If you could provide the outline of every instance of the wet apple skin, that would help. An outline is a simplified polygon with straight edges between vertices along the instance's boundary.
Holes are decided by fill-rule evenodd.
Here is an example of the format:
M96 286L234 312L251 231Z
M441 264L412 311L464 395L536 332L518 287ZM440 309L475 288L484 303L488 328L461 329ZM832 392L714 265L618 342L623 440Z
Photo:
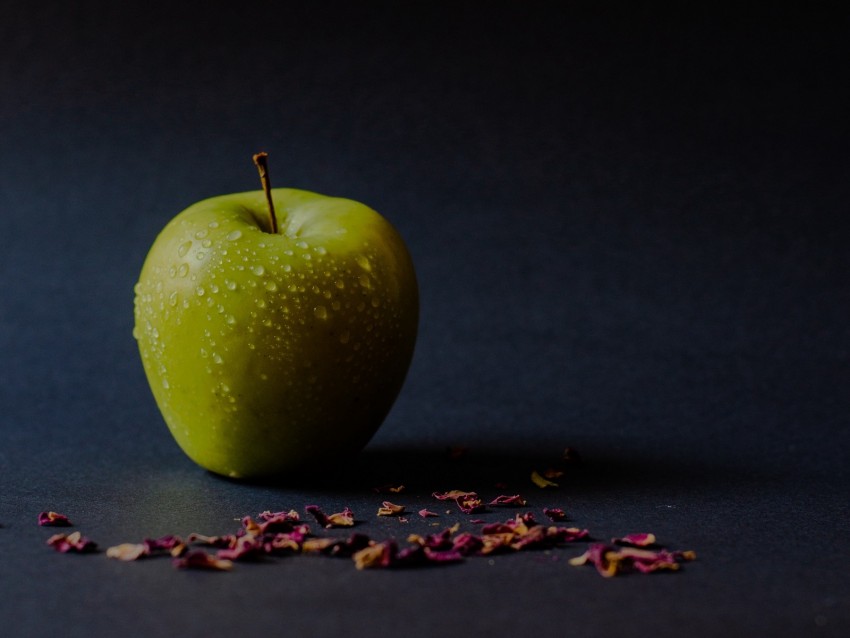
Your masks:
M412 359L419 318L418 288L413 263L402 239L388 221L363 203L292 189L272 189L279 229L277 235L266 232L266 199L262 190L215 197L194 204L175 217L157 237L144 263L136 288L134 333L152 393L175 440L189 457L206 469L228 476L244 478L274 475L316 466L359 451L377 431L397 397Z

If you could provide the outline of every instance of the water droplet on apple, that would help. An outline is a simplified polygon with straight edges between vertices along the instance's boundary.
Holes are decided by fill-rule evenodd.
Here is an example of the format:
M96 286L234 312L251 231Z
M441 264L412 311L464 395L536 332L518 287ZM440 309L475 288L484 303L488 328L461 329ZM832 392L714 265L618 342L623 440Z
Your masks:
M198 286L195 291L198 296L202 296L205 294L205 290L203 287L199 286Z
M237 286L236 282L226 279L225 280L225 285L228 290L232 291L236 290Z
M372 286L370 277L365 274L361 274L358 279L360 286L367 289L371 289Z
M219 227L219 223L217 221L213 221L208 224L209 228L214 229Z
M225 238L229 241L235 241L242 237L242 232L239 230L234 230L227 234Z
M323 246L319 246L314 248L315 252L320 255L327 255L327 251Z
M217 353L213 353L212 356L213 361L217 364L219 364L219 365L223 363L223 358Z
M265 327L272 327L272 323L271 319L267 319L269 318L265 319L262 322Z
M343 280L339 279L334 282L334 283L337 288L341 290L345 288L345 284Z
M189 272L189 265L185 262L181 264L180 265L177 270L177 275L181 278L185 278Z
M277 285L275 281L271 280L270 280L265 283L265 286L266 290L273 292L277 290Z
M232 315L227 315L225 318L226 323L229 325L234 325L236 324L236 320L234 316Z
M380 299L377 297L372 297L371 302L372 307L376 308L380 306Z
M368 258L362 255L358 255L355 260L358 265L364 270L371 273L372 268L371 264Z
M323 306L318 306L314 308L314 314L316 318L321 319L327 319L328 315L327 309Z
M169 296L169 305L173 307L177 305L178 297L178 295L177 291L173 291Z
M192 241L187 241L178 247L178 257L184 257L192 246Z
M254 274L258 276L262 276L265 272L265 268L261 265L256 265L251 268L251 269Z
M202 229L198 231L194 235L196 239L201 239L205 238L208 234L208 232L206 229Z
M201 251L198 251L195 256L198 261L203 260L205 257L205 253Z
M167 379L168 378L162 378L162 387L167 390L170 388L170 385Z
M139 340L141 336L141 332L137 326L134 326L133 330L132 331L132 336L137 340Z
M345 344L349 342L350 338L350 333L349 331L345 331L340 334L339 339L340 343Z
M309 246L307 242L302 240L298 242L297 241L296 246L299 248L303 250L309 248Z

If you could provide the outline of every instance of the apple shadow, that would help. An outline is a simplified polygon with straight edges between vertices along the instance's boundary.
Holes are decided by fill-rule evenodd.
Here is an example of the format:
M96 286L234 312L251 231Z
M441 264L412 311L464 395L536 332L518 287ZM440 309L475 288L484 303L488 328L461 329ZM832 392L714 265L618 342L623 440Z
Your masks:
M344 496L381 493L392 494L392 489L403 485L405 494L426 496L436 492L456 489L477 492L486 498L504 494L541 494L567 491L573 497L620 494L624 496L641 492L680 490L697 492L732 490L748 485L756 485L770 477L720 458L714 459L614 454L591 450L586 453L573 451L568 459L561 454L539 453L525 449L496 447L452 448L391 446L369 448L350 459L328 463L327 467L246 483L275 490L308 492L317 496L327 495ZM532 476L534 472L558 485L558 489L548 489L542 484L536 484ZM541 446L549 451L557 447Z

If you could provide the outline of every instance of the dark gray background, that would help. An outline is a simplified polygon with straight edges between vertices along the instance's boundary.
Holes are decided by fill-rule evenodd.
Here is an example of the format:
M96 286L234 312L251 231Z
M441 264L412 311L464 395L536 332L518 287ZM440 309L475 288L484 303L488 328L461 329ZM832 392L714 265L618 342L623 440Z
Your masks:
M848 417L849 333L847 14L710 9L696 15L643 4L624 13L587 4L394 2L376 3L241 3L224 10L189 1L159 11L147 3L2 3L0 43L0 622L15 636L259 635L273 631L305 636L559 634L581 636L845 636L850 633ZM355 466L342 474L279 485L247 485L220 480L191 464L173 443L150 396L132 337L132 289L148 247L170 217L200 198L258 187L251 153L269 151L274 183L363 200L387 216L406 238L417 266L422 296L421 332L408 381L391 415ZM359 529L378 538L435 530L414 515L409 524L376 518L375 484L403 482L408 508L434 507L431 491L460 488L495 497L497 480L526 495L531 510L558 505L597 538L650 530L673 549L695 549L700 557L678 574L605 580L565 562L583 548L467 560L463 565L425 570L357 572L348 561L292 557L218 574L177 572L165 560L125 565L99 556L61 556L48 549L34 518L44 508L67 512L101 547L167 533L228 533L241 515L318 503L329 512L350 504L362 522ZM556 459L568 444L584 456L555 492L534 488L527 473ZM442 453L451 444L470 447L468 459L451 464ZM445 525L467 518L439 510ZM505 520L514 511L486 513L487 520Z

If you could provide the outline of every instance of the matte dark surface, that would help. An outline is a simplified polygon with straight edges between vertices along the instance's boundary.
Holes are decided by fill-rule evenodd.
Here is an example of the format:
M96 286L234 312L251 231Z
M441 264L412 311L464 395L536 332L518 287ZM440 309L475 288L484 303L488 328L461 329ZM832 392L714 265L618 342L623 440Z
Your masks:
M623 14L583 5L433 3L243 3L224 11L188 1L159 12L142 3L49 3L3 8L0 41L0 634L20 636L406 635L738 636L847 636L850 632L848 417L850 369L848 210L848 15L714 10L695 16L645 8ZM419 273L422 297L421 334L407 384L383 428L351 469L277 486L226 482L193 466L173 443L150 396L132 337L132 288L152 239L172 216L199 198L258 187L250 155L269 150L274 183L363 200L390 218L408 242ZM434 490L471 489L493 498L499 480L526 496L531 511L558 505L597 538L650 530L672 549L694 549L699 559L676 574L605 579L566 563L583 548L471 559L457 566L401 571L357 571L349 561L302 556L239 566L229 574L174 571L165 559L125 565L102 556L59 556L43 544L50 532L34 523L40 510L61 510L102 547L168 533L228 533L243 515L316 503L330 512L349 504L362 522L358 529L379 538L436 530L430 523L478 528L429 497ZM440 519L378 519L375 484L407 484L398 502L439 511ZM568 444L585 459L550 492L532 486L527 474L554 461ZM451 463L442 452L449 445L469 446L468 458ZM508 519L513 509L485 513L487 521Z

